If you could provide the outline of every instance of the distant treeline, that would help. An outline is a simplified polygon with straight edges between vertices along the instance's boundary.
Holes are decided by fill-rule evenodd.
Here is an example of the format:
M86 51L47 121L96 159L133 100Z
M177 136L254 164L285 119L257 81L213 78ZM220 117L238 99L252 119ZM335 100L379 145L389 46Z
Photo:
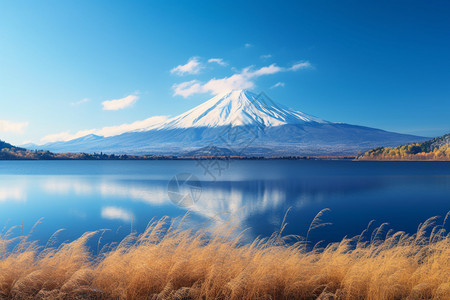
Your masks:
M436 160L440 161L445 160L450 160L450 134L449 134L421 143L416 143L398 146L399 147L379 147L368 151L363 154L358 156L357 159L362 160Z
M93 153L54 153L44 150L28 150L11 146L12 147L0 149L0 160L274 160L278 159L289 160L351 160L356 157L350 156L294 156L284 157L280 156L272 157L257 157L235 156L185 156L163 155L138 155Z
M122 154L118 155L114 154L94 153L93 154L85 153L53 153L49 151L41 150L29 150L13 148L3 148L0 152L0 160L139 160L154 159L152 160L161 159L170 159L174 157L168 156L162 156L156 155L146 156L130 155Z
M45 150L29 150L14 146L1 140L0 141L0 160L275 160L279 159L288 160L352 160L356 158L353 156L269 156L253 156L255 157L226 155L227 156L207 155L161 155L157 154L139 155L117 154L93 153L55 153Z

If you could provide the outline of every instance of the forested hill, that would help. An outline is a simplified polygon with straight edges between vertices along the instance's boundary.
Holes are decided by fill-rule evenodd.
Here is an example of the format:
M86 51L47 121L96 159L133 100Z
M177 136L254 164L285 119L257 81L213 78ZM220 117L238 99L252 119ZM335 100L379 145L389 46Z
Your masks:
M0 140L0 160L15 159L19 159L31 152L23 148L14 146L4 141Z
M446 145L450 145L450 133L443 136L435 138L431 140L421 143L421 149L426 152L430 152L436 150L434 149L439 148Z
M145 156L129 155L121 154L121 155L97 153L53 153L49 151L43 150L35 150L31 151L23 148L14 146L10 144L0 140L0 160L137 160L137 159L141 160L150 159L154 160L163 159L174 159L174 157L169 156L149 155Z
M18 147L16 147L10 144L5 142L5 141L0 140L0 150L5 149L21 150L25 150L25 149Z
M122 160L145 159L163 159L166 157L154 156L144 156L122 155L95 153L91 154L87 153L53 153L49 151L41 150L35 150L31 151L23 148L17 147L5 142L0 141L0 160Z
M356 158L360 160L450 160L450 133L443 136L439 137L420 143L408 144L396 147L379 147L368 151Z

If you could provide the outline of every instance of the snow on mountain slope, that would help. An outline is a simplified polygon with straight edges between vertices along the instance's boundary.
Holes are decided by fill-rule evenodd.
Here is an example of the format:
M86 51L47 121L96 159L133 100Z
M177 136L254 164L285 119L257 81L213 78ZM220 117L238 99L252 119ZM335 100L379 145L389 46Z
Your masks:
M328 122L304 113L290 109L274 103L264 94L257 94L244 90L235 90L218 95L198 106L184 113L169 120L157 129L168 129L198 127L236 126L247 125L256 125L260 127L280 126L290 124L301 124L313 122L318 123L330 123Z
M329 155L351 155L380 146L395 146L406 143L423 141L427 138L389 132L378 129L342 123L329 122L295 110L274 103L263 93L257 94L244 90L234 90L217 96L182 114L158 123L149 124L140 122L132 130L111 136L90 135L64 142L49 143L38 148L57 152L101 152L108 153L185 155L200 150L202 154L210 148L226 150L236 155L262 156Z

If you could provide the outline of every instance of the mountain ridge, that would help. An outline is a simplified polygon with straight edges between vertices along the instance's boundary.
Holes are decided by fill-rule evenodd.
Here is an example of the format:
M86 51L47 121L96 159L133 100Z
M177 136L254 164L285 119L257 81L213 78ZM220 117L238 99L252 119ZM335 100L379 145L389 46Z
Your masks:
M332 122L277 104L264 93L256 94L246 90L234 90L216 96L186 112L145 129L139 129L108 137L91 135L64 142L56 142L43 145L43 149L55 152L95 152L131 154L183 155L202 148L211 146L230 149L235 155L254 156L329 155L355 155L360 151L364 151L379 146L395 146L405 143L424 141L429 138L401 134L368 127Z

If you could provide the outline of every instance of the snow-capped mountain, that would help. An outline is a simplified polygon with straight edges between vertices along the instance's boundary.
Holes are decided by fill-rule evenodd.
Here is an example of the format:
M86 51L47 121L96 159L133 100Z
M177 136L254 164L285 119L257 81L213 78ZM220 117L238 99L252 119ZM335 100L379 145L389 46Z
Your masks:
M378 146L394 146L406 143L426 140L426 138L389 132L377 129L341 123L330 122L277 104L263 93L256 94L246 90L234 90L216 96L191 110L162 122L114 136L106 137L91 135L64 142L50 143L39 147L56 152L95 152L141 154L194 155L198 153L216 155L277 156L296 155L351 155Z
M311 122L324 123L328 122L312 116L276 104L272 101L264 94L255 94L249 91L243 90L235 90L218 95L198 106L176 117L169 120L159 128L164 129L199 127L240 126L247 125L253 126L264 127L278 126L290 124L302 124Z

